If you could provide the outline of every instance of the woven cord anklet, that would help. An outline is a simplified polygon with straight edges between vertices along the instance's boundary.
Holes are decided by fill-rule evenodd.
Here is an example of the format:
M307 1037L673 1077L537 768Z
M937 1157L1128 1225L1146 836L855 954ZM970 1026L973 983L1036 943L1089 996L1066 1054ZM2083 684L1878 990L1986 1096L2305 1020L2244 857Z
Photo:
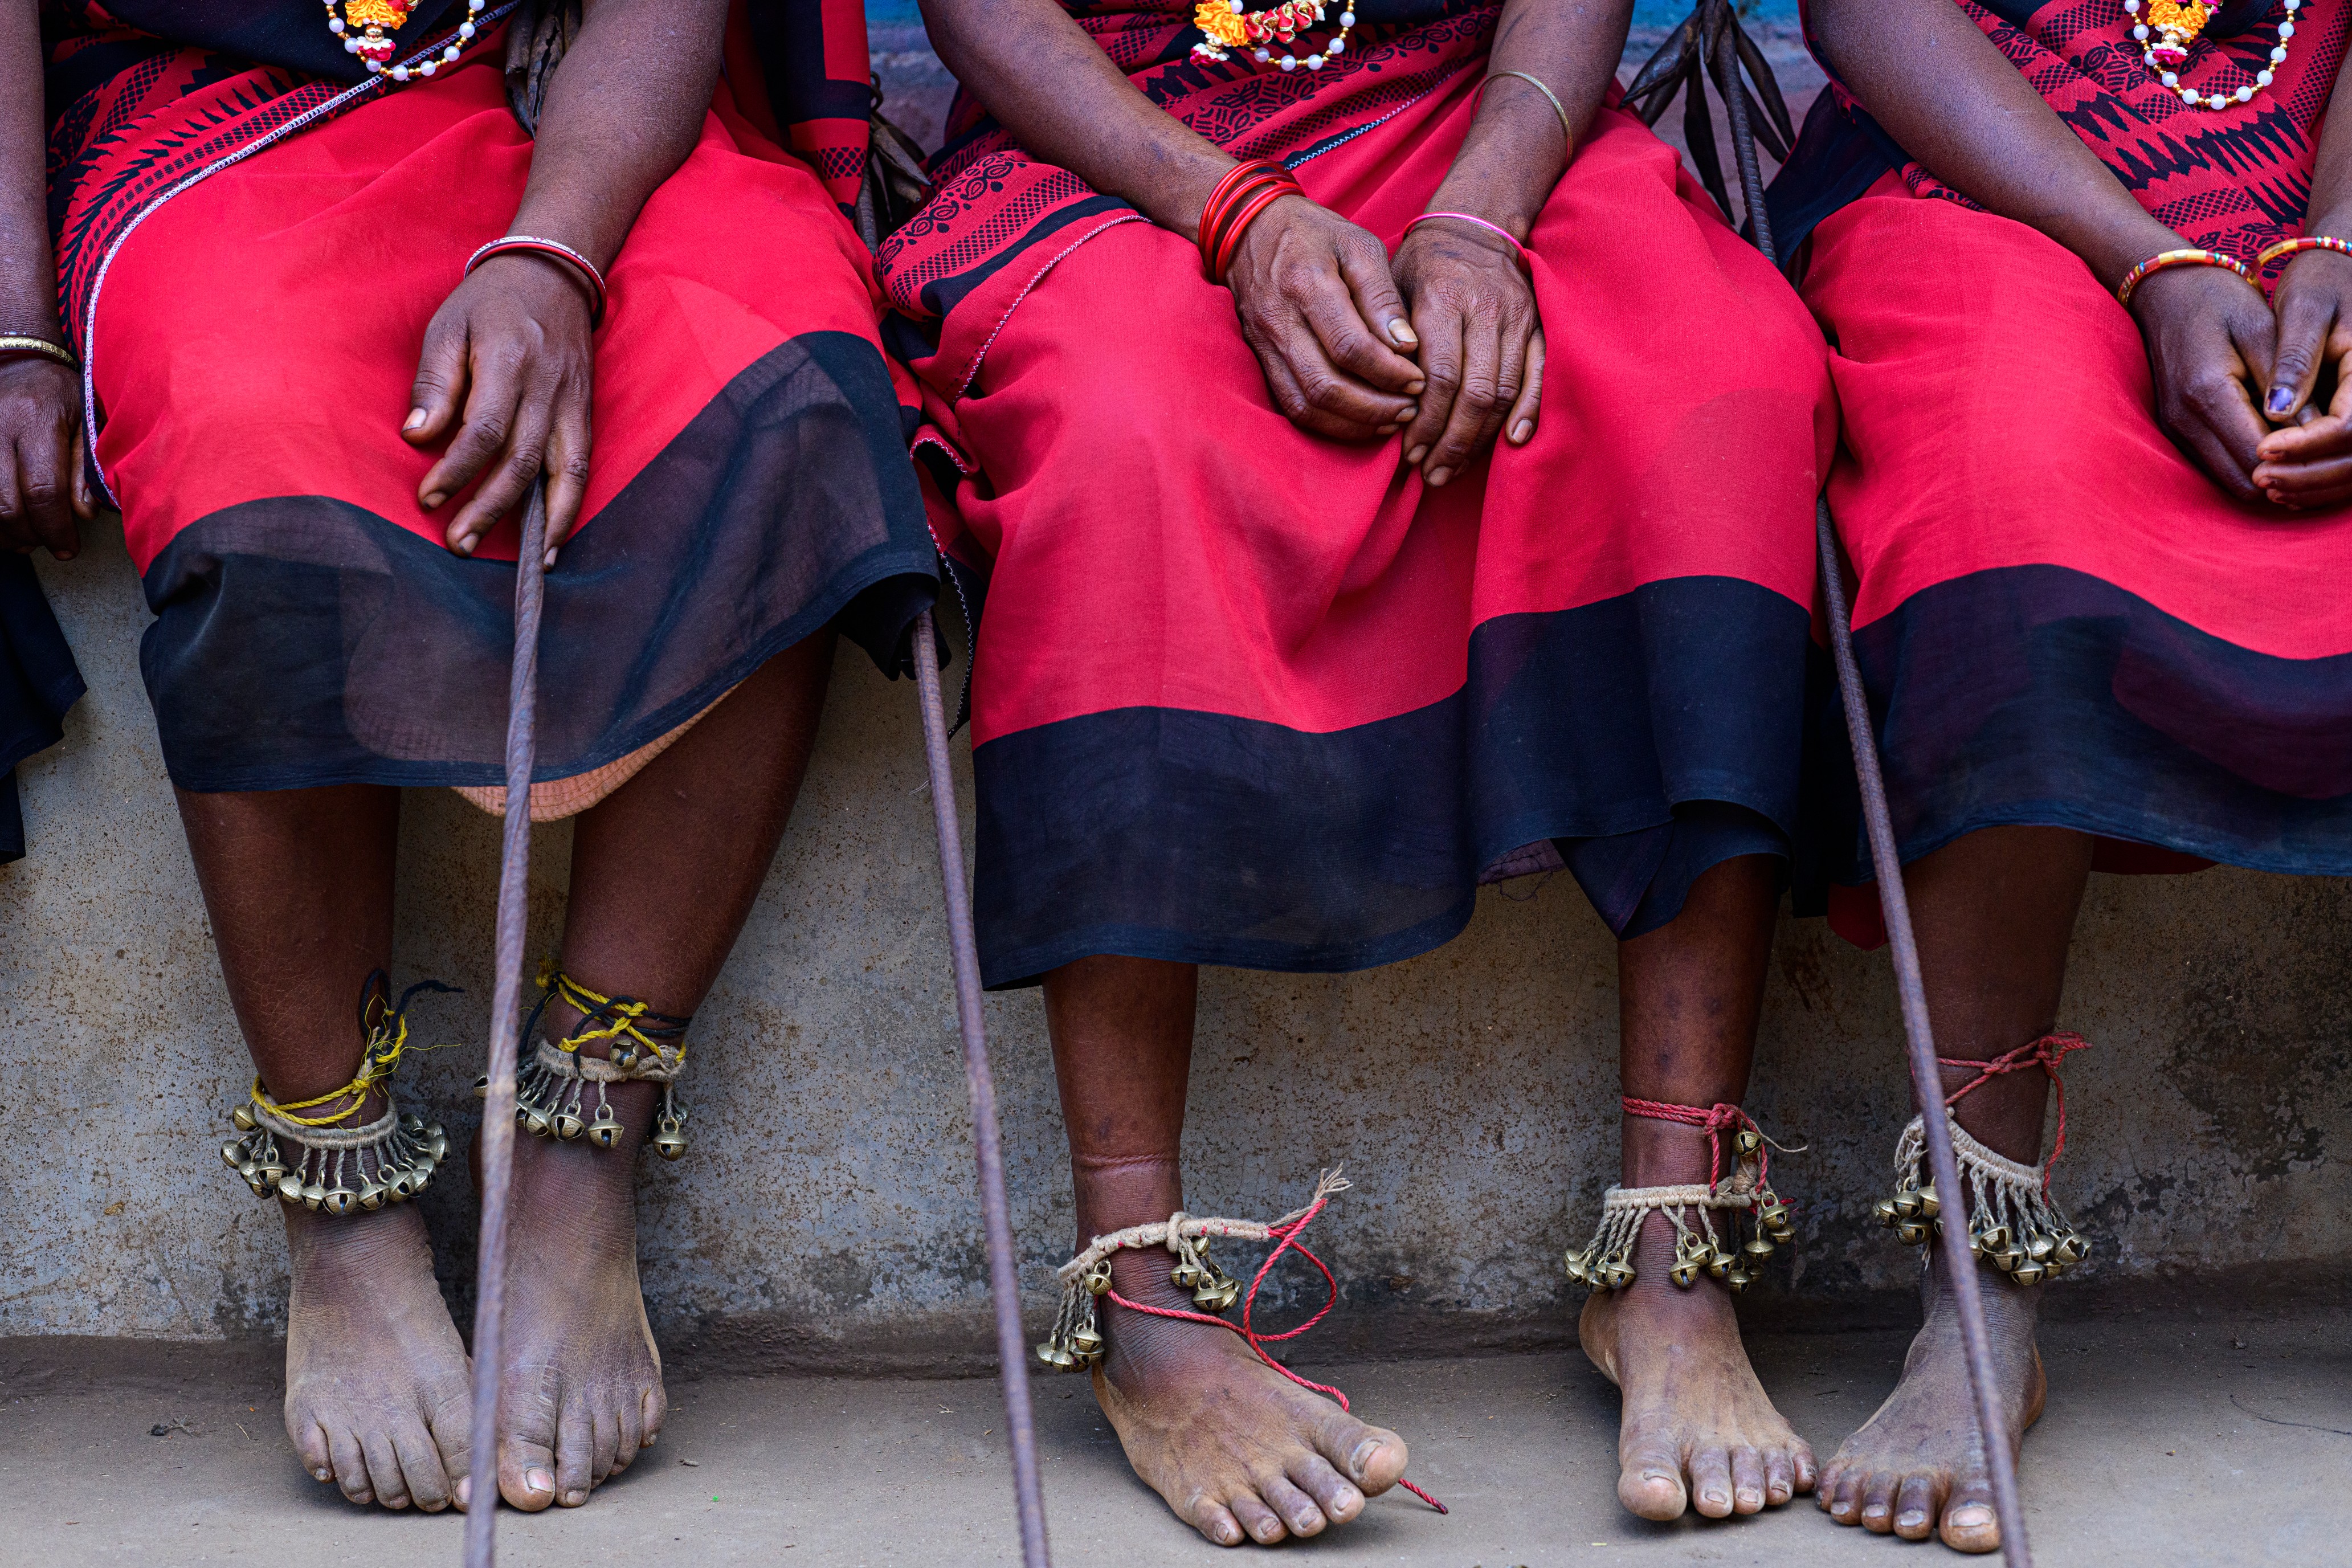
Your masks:
M1701 1273L1720 1280L1736 1295L1759 1278L1763 1261L1795 1237L1788 1205L1769 1185L1769 1140L1751 1118L1737 1105L1689 1106L1626 1098L1621 1100L1626 1114L1692 1126L1708 1138L1710 1176L1706 1184L1607 1189L1597 1230L1588 1247L1566 1253L1563 1263L1570 1279L1596 1290L1623 1290L1637 1279L1634 1253L1643 1222L1653 1212L1665 1215L1675 1233L1675 1258L1668 1276L1679 1289L1694 1289ZM1730 1137L1734 1152L1731 1174L1723 1177L1723 1139ZM1740 1244L1736 1214L1750 1215L1750 1237ZM1716 1215L1725 1215L1719 1235Z
M2049 1194L2050 1172L2064 1148L2065 1119L2063 1085L2056 1068L2065 1055L2090 1044L2077 1035L2053 1033L1992 1059L1937 1058L1941 1066L1979 1069L1978 1076L1945 1099L1946 1115L1960 1178L1968 1189L1967 1219L1972 1253L2022 1286L2052 1281L2089 1256L2089 1244L2059 1210ZM2009 1159L1974 1138L1951 1115L1950 1107L1987 1082L2012 1071L2039 1067L2057 1088L2058 1126L2050 1159L2037 1166ZM1940 1229L1943 1198L1926 1173L1924 1119L1915 1115L1900 1135L1895 1158L1896 1192L1874 1206L1876 1216L1906 1245L1927 1246Z
M341 1217L411 1198L423 1191L447 1151L448 1138L441 1125L402 1111L387 1086L408 1044L407 1003L420 990L453 993L456 988L429 980L411 986L394 1003L386 1004L377 971L364 985L360 1015L365 1045L358 1075L344 1087L308 1100L281 1105L267 1094L257 1078L230 1117L237 1137L221 1146L221 1157L257 1195ZM383 1087L386 1110L374 1122L354 1124L372 1090ZM314 1116L301 1114L345 1100L350 1103L341 1109Z
M683 1130L688 1114L674 1088L685 1067L684 1035L692 1019L655 1012L645 1003L625 995L604 995L581 985L547 961L537 977L542 996L523 1027L528 1039L551 1001L562 1000L583 1015L572 1033L560 1042L541 1037L531 1058L522 1064L517 1080L517 1121L531 1134L568 1142L584 1138L594 1147L610 1150L617 1144L624 1127L609 1104L608 1085L642 1080L662 1085L662 1098L650 1143L665 1161L681 1158L688 1145ZM609 1058L583 1055L582 1045L599 1040L613 1041ZM585 1103L588 1086L594 1086L596 1104L592 1117ZM487 1098L488 1079L477 1079L475 1095Z

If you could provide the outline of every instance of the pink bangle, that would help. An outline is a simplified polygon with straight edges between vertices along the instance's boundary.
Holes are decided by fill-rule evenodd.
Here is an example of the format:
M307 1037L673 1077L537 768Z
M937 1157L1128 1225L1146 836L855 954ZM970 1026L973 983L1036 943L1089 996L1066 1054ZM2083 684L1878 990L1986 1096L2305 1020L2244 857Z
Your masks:
M1407 223L1404 232L1408 234L1420 225L1438 219L1452 219L1468 223L1501 237L1511 248L1516 258L1523 268L1527 265L1526 252L1520 242L1507 230L1489 221L1467 213L1445 211L1423 214Z
M542 255L569 265L587 286L592 310L592 327L600 326L605 313L608 289L601 271L583 254L559 242L530 236L510 234L488 242L474 252L466 263L463 275L469 277L483 262L501 253L519 252Z

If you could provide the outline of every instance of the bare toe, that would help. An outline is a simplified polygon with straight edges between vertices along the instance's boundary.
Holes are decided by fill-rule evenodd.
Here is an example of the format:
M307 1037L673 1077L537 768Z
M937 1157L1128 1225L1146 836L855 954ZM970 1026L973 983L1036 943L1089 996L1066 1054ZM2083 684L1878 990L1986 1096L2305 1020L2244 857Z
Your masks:
M1623 1460L1617 1489L1621 1504L1638 1517L1662 1522L1681 1517L1689 1501L1678 1453L1661 1445L1645 1442Z
M1981 1484L1971 1484L1951 1500L1945 1509L1938 1534L1945 1543L1955 1550L1970 1553L1987 1553L2000 1549L2000 1526L1992 1505Z
M1354 1518L1364 1507L1364 1495L1319 1454L1310 1454L1295 1462L1289 1472L1289 1480L1314 1500L1316 1505L1331 1523L1344 1523Z
M1230 1500L1230 1511L1211 1503L1200 1510L1203 1519L1229 1527L1238 1521L1240 1530L1246 1530L1248 1536L1263 1544L1274 1544L1285 1539L1287 1531L1278 1515L1253 1492L1240 1492ZM1225 1545L1239 1544L1238 1531L1229 1536L1213 1531L1205 1522L1199 1526L1213 1542Z
M1931 1477L1915 1474L1905 1479L1896 1491L1895 1501L1894 1532L1906 1541L1925 1541L1934 1530L1937 1515L1936 1484Z
M1303 1538L1319 1534L1328 1521L1310 1497L1280 1474L1260 1479L1257 1490L1263 1500L1281 1517L1291 1534Z
M349 1501L363 1504L373 1501L373 1494L362 1446L356 1435L350 1430L339 1427L330 1433L330 1447L332 1458L335 1481Z
M374 1430L362 1436L361 1445L367 1462L372 1489L379 1505L396 1510L407 1508L411 1500L407 1484L390 1434Z
M1893 1531L1894 1497L1897 1478L1883 1472L1874 1472L1864 1480L1862 1489L1861 1521L1864 1529L1874 1533L1886 1534Z
M1693 1508L1703 1516L1713 1518L1728 1517L1734 1510L1728 1455L1720 1447L1710 1447L1694 1454L1690 1468Z
M499 1468L499 1491L509 1505L524 1511L540 1511L551 1507L556 1499L555 1454L548 1446L510 1435L500 1444Z
M1744 1445L1730 1450L1730 1460L1733 1508L1738 1514L1747 1515L1760 1511L1765 1502L1765 1470L1763 1458L1754 1447Z
M1775 1448L1764 1457L1764 1489L1766 1501L1769 1506L1776 1506L1789 1502L1794 1494L1794 1457L1786 1450Z

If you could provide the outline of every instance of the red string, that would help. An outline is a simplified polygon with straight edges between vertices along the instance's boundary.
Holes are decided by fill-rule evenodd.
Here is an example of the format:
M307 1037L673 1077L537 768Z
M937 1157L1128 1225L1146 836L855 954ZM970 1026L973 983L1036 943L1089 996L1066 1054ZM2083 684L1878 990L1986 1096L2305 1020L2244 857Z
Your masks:
M2051 1171L2064 1149L2066 1126L2065 1090L2058 1066L2068 1052L2090 1047L2090 1042L2075 1033L2052 1033L1990 1060L1937 1058L1939 1066L1978 1069L1978 1076L1944 1099L1948 1109L1979 1088L1999 1077L2035 1066L2043 1070L2056 1092L2057 1123L2052 1153L2042 1171L2042 1188L2047 1194Z
M1764 1140L1760 1126L1738 1105L1722 1102L1706 1108L1621 1096L1621 1104L1627 1114L1647 1119L1669 1121L1698 1128L1707 1136L1710 1158L1708 1187L1711 1194L1717 1189L1721 1165L1721 1140L1724 1133L1745 1130L1756 1131L1759 1139L1758 1184L1759 1188L1769 1186L1769 1140Z
M1333 1398L1345 1413L1351 1409L1343 1391L1303 1377L1274 1359L1263 1346L1297 1338L1318 1325L1337 1305L1339 1290L1334 1274L1324 1262L1297 1237L1328 1204L1328 1196L1318 1199L1294 1222L1268 1227L1278 1242L1259 1268L1244 1300L1241 1321L1237 1324L1222 1317L1150 1305L1128 1299L1114 1287L1108 1293L1111 1300L1126 1310L1160 1318L1208 1324L1226 1329L1240 1335L1261 1362L1295 1384ZM1254 1327L1254 1308L1258 1290L1284 1252L1294 1249L1314 1265L1327 1281L1327 1299L1323 1306L1303 1322L1283 1332L1259 1333ZM1443 1515L1451 1510L1420 1488L1400 1478L1399 1483Z

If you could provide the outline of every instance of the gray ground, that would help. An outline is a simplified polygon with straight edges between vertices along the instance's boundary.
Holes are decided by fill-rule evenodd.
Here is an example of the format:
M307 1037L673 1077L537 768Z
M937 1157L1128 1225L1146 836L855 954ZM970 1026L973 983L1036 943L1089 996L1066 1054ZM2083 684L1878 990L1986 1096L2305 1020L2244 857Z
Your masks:
M2051 1412L2027 1443L2027 1506L2044 1565L2352 1563L2352 1313L2221 1315L2210 1309L2050 1329ZM978 1564L1016 1562L995 1392L992 1384L703 1375L673 1367L673 1415L661 1444L583 1510L501 1518L501 1563ZM269 1346L154 1348L90 1341L0 1341L0 1563L455 1563L459 1518L356 1510L301 1473L283 1436ZM1834 1527L1808 1503L1748 1521L1645 1526L1613 1502L1614 1393L1576 1356L1524 1355L1329 1367L1366 1415L1403 1430L1414 1451L1411 1475L1454 1508L1442 1519L1399 1492L1329 1539L1278 1550L1321 1563L1499 1568L1569 1563L1935 1563L1952 1556ZM1218 1557L1132 1479L1081 1382L1037 1383L1053 1542L1062 1568L1204 1563ZM1768 1388L1822 1455L1870 1412L1898 1368L1904 1335L1879 1331L1846 1336L1761 1336L1758 1361Z

